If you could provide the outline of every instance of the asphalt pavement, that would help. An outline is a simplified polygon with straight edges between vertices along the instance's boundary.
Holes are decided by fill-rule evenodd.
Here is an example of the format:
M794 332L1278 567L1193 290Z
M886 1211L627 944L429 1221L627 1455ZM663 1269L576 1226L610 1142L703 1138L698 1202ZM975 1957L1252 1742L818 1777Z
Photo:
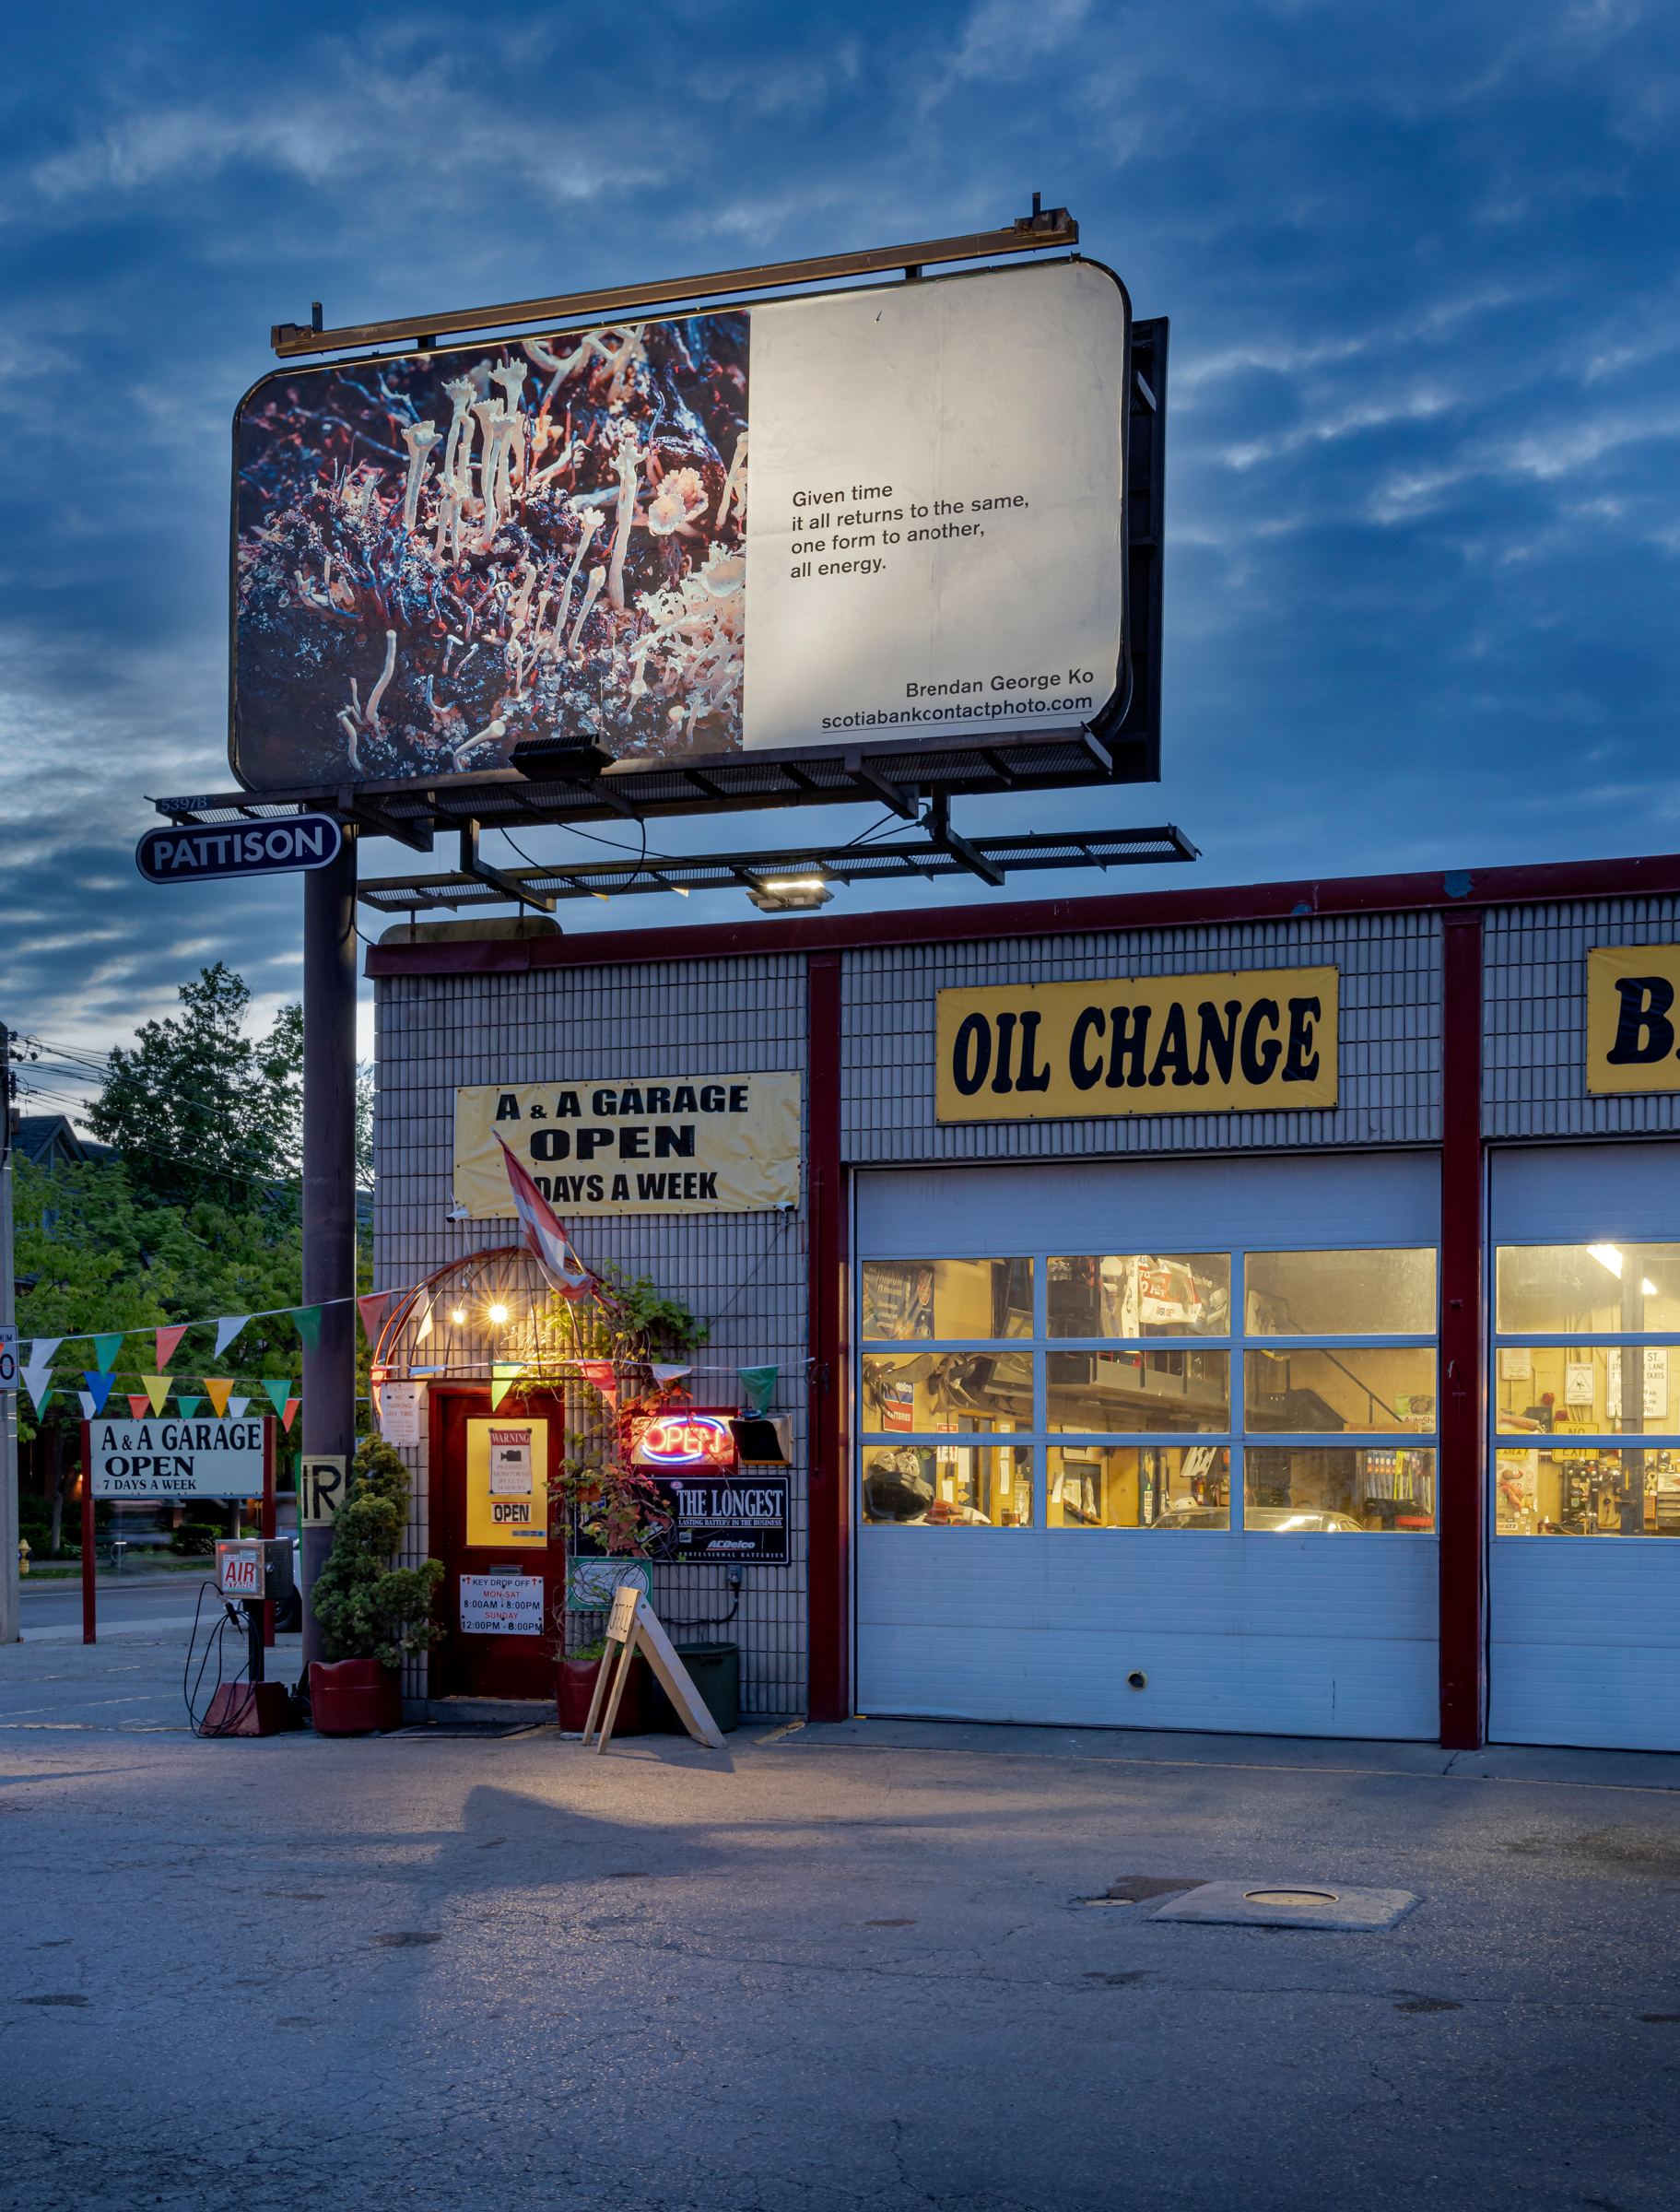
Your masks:
M179 1700L183 1638L161 1631L100 1645L0 1649L0 1834L6 1839L0 2207L252 2212L1673 2212L1680 2078L1680 1760L1522 1749L1455 1757L1433 1747L862 1722L827 1728L749 1723L717 1754L674 1736L625 1739L602 1758L550 1730L502 1738L198 1740ZM1087 1902L1137 1877L1404 1888L1422 1902L1383 1932L1281 1931L1152 1920L1159 1900Z
M200 1593L211 1581L208 1575L178 1572L171 1574L100 1575L96 1586L97 1629L128 1630L137 1623L175 1626L191 1623ZM79 1579L39 1579L32 1576L20 1582L20 1625L25 1643L51 1632L56 1641L67 1631L79 1638L82 1623L82 1588Z

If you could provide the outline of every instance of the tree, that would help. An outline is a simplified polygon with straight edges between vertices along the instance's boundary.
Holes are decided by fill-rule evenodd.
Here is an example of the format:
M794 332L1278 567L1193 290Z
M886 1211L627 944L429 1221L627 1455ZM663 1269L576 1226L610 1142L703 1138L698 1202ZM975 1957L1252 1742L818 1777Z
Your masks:
M206 1197L245 1203L256 1193L270 1210L296 1212L301 1143L302 1010L297 1004L282 1007L266 1037L255 1041L244 1033L253 994L241 977L218 961L179 990L182 1014L141 1025L134 1049L113 1048L103 1090L86 1116L96 1135L120 1150L142 1203L188 1206Z
M220 1370L249 1376L298 1377L301 1347L296 1328L282 1309L298 1306L301 1294L301 1241L296 1221L203 1199L187 1209L139 1203L124 1163L89 1163L47 1171L14 1154L15 1265L19 1279L34 1283L18 1297L17 1315L20 1339L66 1339L53 1373L59 1388L75 1391L92 1359L91 1346L75 1341L95 1331L142 1329L229 1313L262 1312L224 1351ZM69 1411L74 1400L55 1399L39 1419L28 1393L19 1394L19 1442L41 1441L52 1514L51 1547L60 1548L63 1509L78 1460L79 1417ZM191 1329L172 1363L178 1372L199 1373L215 1359L213 1329ZM123 1369L150 1370L150 1347L125 1347Z

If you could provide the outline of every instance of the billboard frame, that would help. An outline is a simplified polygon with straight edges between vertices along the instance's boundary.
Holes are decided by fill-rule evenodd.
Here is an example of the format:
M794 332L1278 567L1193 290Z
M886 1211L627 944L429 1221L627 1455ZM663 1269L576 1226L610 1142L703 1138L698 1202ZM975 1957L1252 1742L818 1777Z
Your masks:
M1166 318L1134 319L1122 279L1105 265L1075 253L1047 260L1086 262L1110 276L1127 301L1128 350L1123 374L1122 632L1114 693L1089 723L987 728L968 734L619 759L562 736L527 746L524 763L454 773L183 795L152 802L171 821L206 825L297 808L331 810L369 835L389 835L419 853L430 853L435 831L599 823L875 801L914 822L923 801L1159 781L1164 473L1169 324ZM905 281L922 281L929 261L1042 250L1079 235L1066 210L1036 210L1008 231L727 275L765 286L902 267ZM537 311L638 301L644 306L708 291L728 278L708 278L472 312L471 327L486 332L511 319L554 321ZM438 344L432 330L415 320L334 331L276 325L276 348L288 359L379 335L414 352ZM239 535L236 500L229 539L229 765L235 743ZM459 328L461 318L437 317L432 323Z

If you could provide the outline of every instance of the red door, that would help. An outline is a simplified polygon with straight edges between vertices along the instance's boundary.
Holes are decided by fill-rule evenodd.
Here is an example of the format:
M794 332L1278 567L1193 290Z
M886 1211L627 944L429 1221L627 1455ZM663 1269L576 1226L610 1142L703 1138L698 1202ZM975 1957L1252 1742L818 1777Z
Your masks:
M563 1521L549 1491L564 1453L564 1403L559 1394L507 1395L491 1414L488 1390L441 1384L430 1391L430 1503L432 1551L446 1567L436 1616L449 1632L433 1658L433 1695L553 1700L564 1614L566 1570Z

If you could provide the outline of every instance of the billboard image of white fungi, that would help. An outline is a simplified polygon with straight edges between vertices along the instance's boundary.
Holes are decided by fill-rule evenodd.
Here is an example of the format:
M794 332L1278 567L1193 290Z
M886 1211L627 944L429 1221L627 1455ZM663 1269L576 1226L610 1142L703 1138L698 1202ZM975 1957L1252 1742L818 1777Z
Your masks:
M1119 281L1095 263L1055 262L531 338L277 371L249 393L236 418L236 600L230 759L247 788L273 789L494 770L524 740L558 738L630 759L1097 722L1123 701L1123 433L1129 307Z

